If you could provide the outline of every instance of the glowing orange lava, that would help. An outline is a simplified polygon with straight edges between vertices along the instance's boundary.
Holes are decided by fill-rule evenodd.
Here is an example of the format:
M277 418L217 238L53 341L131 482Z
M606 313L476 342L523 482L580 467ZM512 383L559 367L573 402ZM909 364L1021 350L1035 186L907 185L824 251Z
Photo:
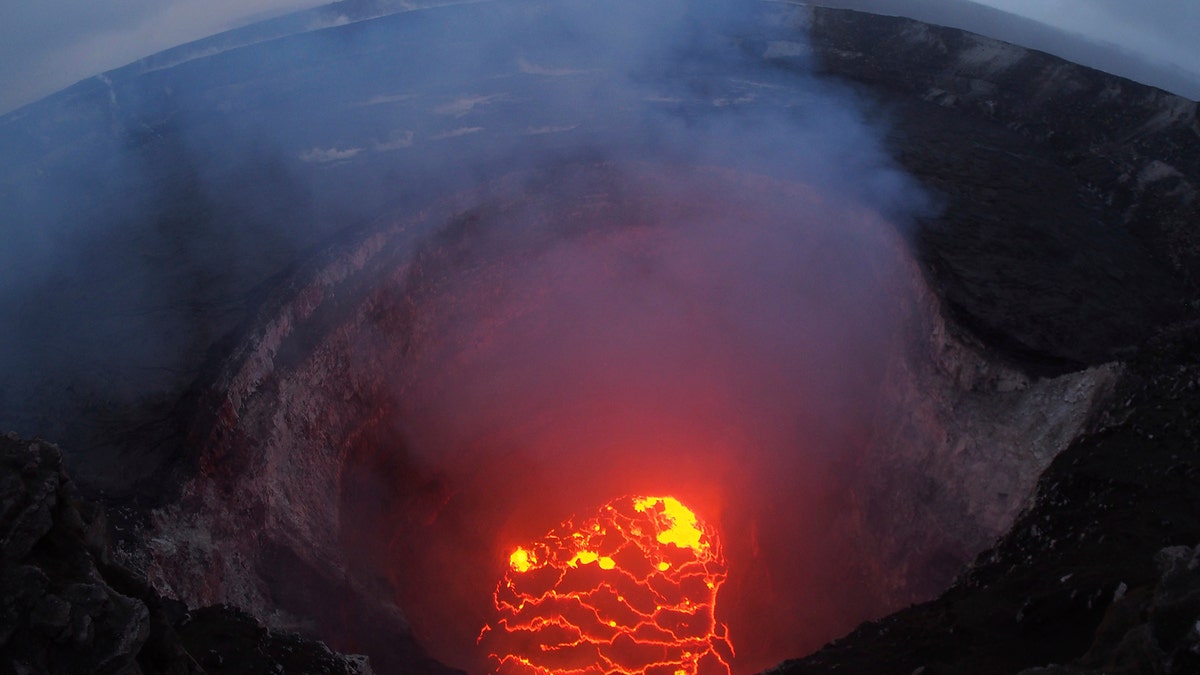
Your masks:
M728 574L716 532L674 497L624 497L614 500L576 528L569 520L531 546L516 548L509 557L509 568L493 594L497 618L483 628L479 640L489 651L498 673L517 675L575 675L616 673L624 675L728 675L733 653L726 626L715 618L716 597Z

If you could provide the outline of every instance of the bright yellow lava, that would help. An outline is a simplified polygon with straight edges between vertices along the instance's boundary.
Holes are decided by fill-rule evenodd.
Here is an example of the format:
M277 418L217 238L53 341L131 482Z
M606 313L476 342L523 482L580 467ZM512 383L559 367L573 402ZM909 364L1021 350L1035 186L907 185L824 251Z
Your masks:
M523 548L519 547L510 555L510 568L517 572L526 572L533 567L535 561L531 552Z
M573 557L566 562L572 567L578 567L579 564L589 564L595 562L601 569L608 570L614 569L616 565L614 560L610 557L606 556L600 556L597 552L583 550L577 551ZM523 572L528 570L528 566L526 569L518 569L514 567L516 571ZM518 547L518 551L523 550Z
M599 554L589 551L579 551L575 553L574 557L567 561L567 564L573 567L577 567L580 563L585 564L589 564L596 561L599 557Z
M690 548L698 553L708 546L708 542L702 542L703 532L698 526L697 515L676 499L672 497L659 498L654 497L636 499L634 506L636 511L642 512L662 502L665 516L668 522L668 526L657 534L657 542L665 544L673 544L680 548Z

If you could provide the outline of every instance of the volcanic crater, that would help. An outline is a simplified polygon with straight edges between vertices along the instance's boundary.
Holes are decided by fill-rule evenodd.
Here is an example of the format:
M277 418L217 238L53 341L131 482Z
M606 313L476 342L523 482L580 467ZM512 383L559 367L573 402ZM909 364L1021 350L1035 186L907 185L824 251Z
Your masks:
M1104 365L1052 378L1032 378L954 336L897 228L866 209L835 204L811 187L712 167L581 164L497 181L333 251L296 274L259 313L254 327L210 390L192 435L203 449L199 474L185 486L182 500L157 514L150 533L151 579L165 592L197 606L226 601L287 622L316 621L319 634L390 640L374 617L404 614L419 640L437 659L477 671L490 667L483 653L469 657L513 548L624 493L674 494L720 530L730 568L721 611L744 673L816 647L864 619L935 595L963 564L1009 527L1045 464L1079 434L1120 370ZM365 626L335 608L376 603ZM742 252L729 244L733 233L752 240Z
M1045 511L1056 457L1071 457L1139 412L1114 413L1114 396L1146 381L1172 393L1188 372L1164 328L1194 315L1198 165L1196 103L1000 42L902 19L784 3L758 2L753 20L649 49L651 67L615 85L611 62L569 49L552 2L432 4L393 14L354 6L306 30L83 84L5 124L43 164L5 169L35 189L69 154L37 126L49 119L79 132L75 151L102 158L115 147L148 170L128 183L100 181L78 201L130 230L114 239L189 251L189 267L154 272L187 319L170 380L110 379L119 396L99 407L89 389L40 380L21 420L59 418L80 484L116 511L117 558L190 607L234 604L271 626L319 636L341 651L367 653L378 672L536 672L540 623L500 654L492 648L515 576L553 558L555 583L632 593L609 578L651 579L573 525L630 526L601 509L687 505L653 521L661 533L691 521L720 552L721 570L670 579L713 586L675 600L663 586L623 636L622 672L756 672L818 648L867 620L962 589L986 561L1049 552L1059 540L1031 544L1027 519ZM679 615L686 599L705 622L706 661L631 637L665 603ZM822 668L822 653L913 667L942 647L914 654L893 648L872 624L793 669ZM483 22L518 36L558 35L557 42L466 45L464 27ZM707 563L699 541L666 543L654 566ZM617 615L567 622L568 611L549 622L603 642ZM923 637L941 631L939 600L904 625ZM1088 644L1075 641L1004 659L1075 658ZM837 120L794 143L777 142L794 121ZM1090 637L1102 617L1071 599L1080 637ZM262 133L284 153L219 142ZM47 308L75 307L75 296L48 283ZM1098 573L1086 597L1114 597L1115 581ZM126 274L118 246L96 276ZM102 347L139 333L134 323L103 336ZM6 196L19 211L36 189ZM415 74L444 62L443 81ZM356 77L353 64L370 62L380 71ZM129 206L112 195L154 194ZM571 672L605 672L587 658ZM854 142L831 155L823 139ZM1142 546L1187 543L1164 535ZM47 386L55 403L35 411Z

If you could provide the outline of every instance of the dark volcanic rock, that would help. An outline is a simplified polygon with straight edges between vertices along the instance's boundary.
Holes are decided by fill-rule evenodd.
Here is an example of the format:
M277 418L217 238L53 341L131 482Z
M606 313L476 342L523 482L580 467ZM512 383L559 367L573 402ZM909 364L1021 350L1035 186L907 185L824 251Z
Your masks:
M190 615L190 620L177 629L183 644L209 674L248 675L263 673L326 673L332 675L352 675L371 672L365 656L343 656L333 653L325 644L305 639L294 633L280 633L267 630L253 616L229 606L213 606L194 611Z
M150 612L144 603L112 588L98 568L106 563L104 519L102 513L79 502L63 468L57 448L44 443L24 441L11 436L0 442L3 448L2 498L3 566L0 574L3 602L0 636L3 640L3 663L14 672L55 673L127 672L136 669L137 657L151 634Z
M1200 671L1200 547L1175 546L1161 550L1155 558L1160 576L1153 589L1142 588L1130 593L1125 585L1119 586L1098 630L1091 649L1075 665L1039 667L1022 671L1022 675L1117 674L1152 673L1190 673Z
M210 673L270 674L288 672L351 674L372 672L365 658L333 654L326 646L294 635L271 632L246 615L227 608L205 608L190 615L182 604L158 597L141 578L112 560L104 511L81 499L65 472L57 447L8 435L0 440L0 627L0 672L21 674L164 673L175 675Z
M1029 367L1057 370L1124 357L1159 326L1181 317L1196 293L1200 270L1200 123L1195 102L1037 52L976 35L901 18L814 7L809 32L824 73L854 84L864 96L881 104L896 158L940 199L941 214L926 221L916 236L917 250L955 318Z

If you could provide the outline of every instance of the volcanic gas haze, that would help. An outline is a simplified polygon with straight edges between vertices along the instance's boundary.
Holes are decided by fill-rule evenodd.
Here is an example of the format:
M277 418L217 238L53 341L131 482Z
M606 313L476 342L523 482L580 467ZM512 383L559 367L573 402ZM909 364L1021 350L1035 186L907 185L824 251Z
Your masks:
M459 653L479 629L461 618L489 611L480 605L504 567L513 583L570 568L569 581L622 564L612 550L571 545L556 554L524 545L572 514L586 513L616 494L673 495L644 506L680 526L660 532L665 549L704 556L714 532L686 526L699 513L725 536L710 552L728 560L729 593L718 617L757 665L767 661L772 641L821 640L804 625L845 626L879 601L864 583L856 587L843 579L862 562L850 557L844 487L858 473L851 462L863 454L881 404L878 393L889 363L903 357L905 320L914 309L904 290L912 280L893 228L869 210L834 202L809 186L711 168L629 165L566 171L546 185L479 212L428 244L407 270L401 292L409 319L392 367L395 441L440 487L429 525L414 523L392 533L389 571L409 617L437 654ZM555 532L559 540L575 542L570 532ZM654 579L678 573L674 566Z
M502 628L542 620L519 612L499 617L496 600L520 607L512 593L582 592L599 587L635 550L652 552L641 565L664 608L687 602L704 611L663 613L664 623L617 613L571 624L658 632L669 617L704 620L676 633L737 673L752 672L818 646L870 617L931 594L1008 523L1043 462L1073 433L1100 388L1093 373L1032 384L954 341L895 227L876 213L803 184L726 169L643 163L583 163L511 176L369 236L314 267L263 321L216 390L217 416L196 432L206 441L205 475L159 520L154 572L158 583L195 602L228 601L318 618L334 643L359 644L373 637L387 650L389 623L344 625L342 607L365 602L400 610L422 646L438 659L480 673L497 667L496 655L532 653L503 640L546 637ZM996 452L989 439L1001 428L1038 455ZM655 531L655 544L621 548L617 531ZM619 494L661 496L641 512ZM584 521L617 538L591 539ZM625 665L692 657L659 655ZM295 594L296 577L318 593ZM612 503L592 520L573 518ZM698 592L672 595L673 582ZM630 606L653 617L648 602Z
M382 664L395 635L408 630L438 660L476 672L519 663L554 671L535 658L575 659L567 670L617 669L753 672L817 647L863 620L931 595L1009 523L1047 459L1073 436L1099 388L1090 374L1036 383L961 343L946 323L904 236L921 194L894 166L848 94L793 68L758 58L779 51L761 41L802 39L805 13L774 2L736 29L756 31L744 42L689 12L694 3L669 2L686 27L614 20L590 3L539 4L528 15L510 6L453 5L444 15L486 15L558 41L535 57L510 53L513 73L470 82L472 88L517 81L524 87L491 98L444 91L428 115L479 132L429 138L413 174L446 161L457 173L421 204L407 203L319 255L277 288L205 396L209 416L195 423L202 469L179 503L157 515L152 572L160 585L195 603L236 602L295 624L313 620L334 644L360 645ZM580 132L530 135L516 111L578 121ZM577 33L607 47L599 68L567 36ZM503 63L455 42L474 68ZM518 119L521 136L491 135L508 116ZM624 50L631 29L641 49ZM997 450L998 429L1014 441ZM400 171L372 182L402 182Z

